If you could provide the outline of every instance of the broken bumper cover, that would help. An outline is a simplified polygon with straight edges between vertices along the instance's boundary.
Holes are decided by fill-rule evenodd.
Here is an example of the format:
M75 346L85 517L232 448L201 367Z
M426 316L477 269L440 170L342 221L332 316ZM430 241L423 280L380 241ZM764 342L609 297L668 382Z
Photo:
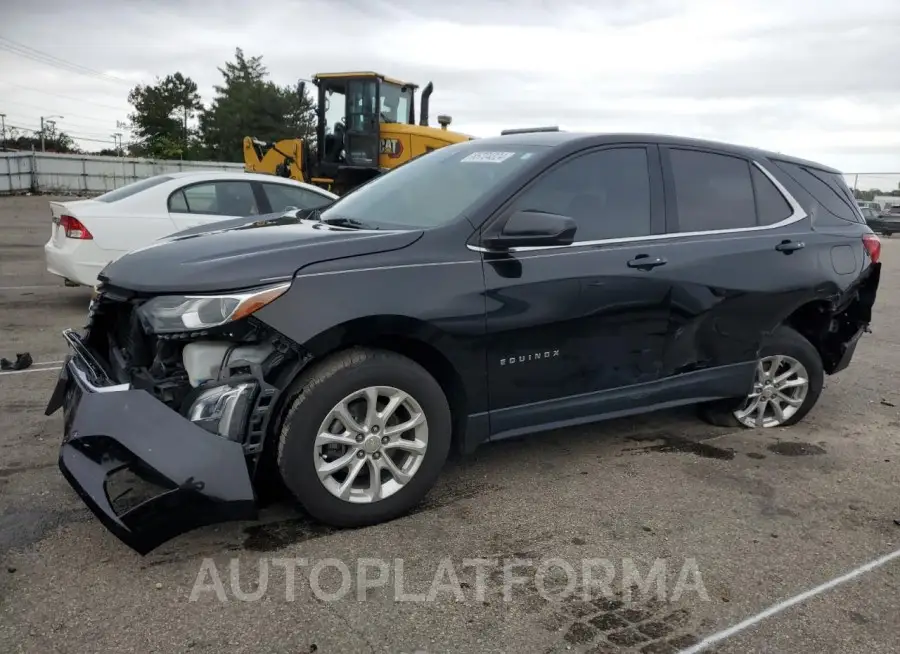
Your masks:
M59 466L63 475L101 522L128 546L143 555L176 536L198 527L233 520L254 520L257 516L255 497L242 445L204 430L174 411L145 391L109 383L78 339L70 333L66 336L76 353L68 357L46 410L47 416L62 408L64 413L64 435L59 454Z

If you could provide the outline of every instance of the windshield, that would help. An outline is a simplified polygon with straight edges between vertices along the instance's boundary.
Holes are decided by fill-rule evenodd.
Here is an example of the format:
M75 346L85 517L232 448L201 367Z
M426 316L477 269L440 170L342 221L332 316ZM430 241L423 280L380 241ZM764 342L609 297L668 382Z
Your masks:
M426 229L446 224L464 214L468 208L531 161L537 152L544 150L548 146L484 144L473 141L439 149L418 157L375 179L342 197L322 213L321 218L327 222L350 219L372 227Z

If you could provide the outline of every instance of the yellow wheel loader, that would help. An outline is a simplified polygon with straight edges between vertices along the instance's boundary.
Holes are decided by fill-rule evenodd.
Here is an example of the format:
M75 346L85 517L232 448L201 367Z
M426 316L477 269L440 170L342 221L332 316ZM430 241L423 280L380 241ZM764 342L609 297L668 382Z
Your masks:
M249 136L243 139L245 170L282 176L318 185L340 195L415 157L442 147L474 138L468 135L448 130L450 116L438 116L439 127L429 127L429 99L434 87L430 81L422 91L418 124L415 115L415 96L417 85L390 78L373 72L315 74L312 81L317 88L316 114L317 118L316 143L312 144L296 138L267 143ZM305 84L301 82L299 92L303 98Z

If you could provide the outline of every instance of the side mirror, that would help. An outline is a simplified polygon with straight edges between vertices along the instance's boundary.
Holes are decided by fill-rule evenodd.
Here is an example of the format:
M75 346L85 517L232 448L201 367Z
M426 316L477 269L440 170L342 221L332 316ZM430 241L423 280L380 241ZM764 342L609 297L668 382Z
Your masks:
M482 240L483 245L489 249L504 250L517 247L551 246L566 245L573 243L577 227L575 220L567 216L534 211L517 211L511 215L499 233L485 235Z

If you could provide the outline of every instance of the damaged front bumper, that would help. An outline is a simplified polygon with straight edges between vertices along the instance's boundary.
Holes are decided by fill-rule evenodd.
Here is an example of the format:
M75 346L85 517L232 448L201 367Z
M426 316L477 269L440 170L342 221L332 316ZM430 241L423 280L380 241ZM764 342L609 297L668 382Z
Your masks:
M100 521L121 540L142 555L178 535L198 527L231 520L254 520L257 516L255 497L243 445L198 426L143 390L112 382L76 333L67 330L65 336L74 353L67 358L45 413L49 415L62 408L64 416L64 435L59 454L59 466L64 476Z

